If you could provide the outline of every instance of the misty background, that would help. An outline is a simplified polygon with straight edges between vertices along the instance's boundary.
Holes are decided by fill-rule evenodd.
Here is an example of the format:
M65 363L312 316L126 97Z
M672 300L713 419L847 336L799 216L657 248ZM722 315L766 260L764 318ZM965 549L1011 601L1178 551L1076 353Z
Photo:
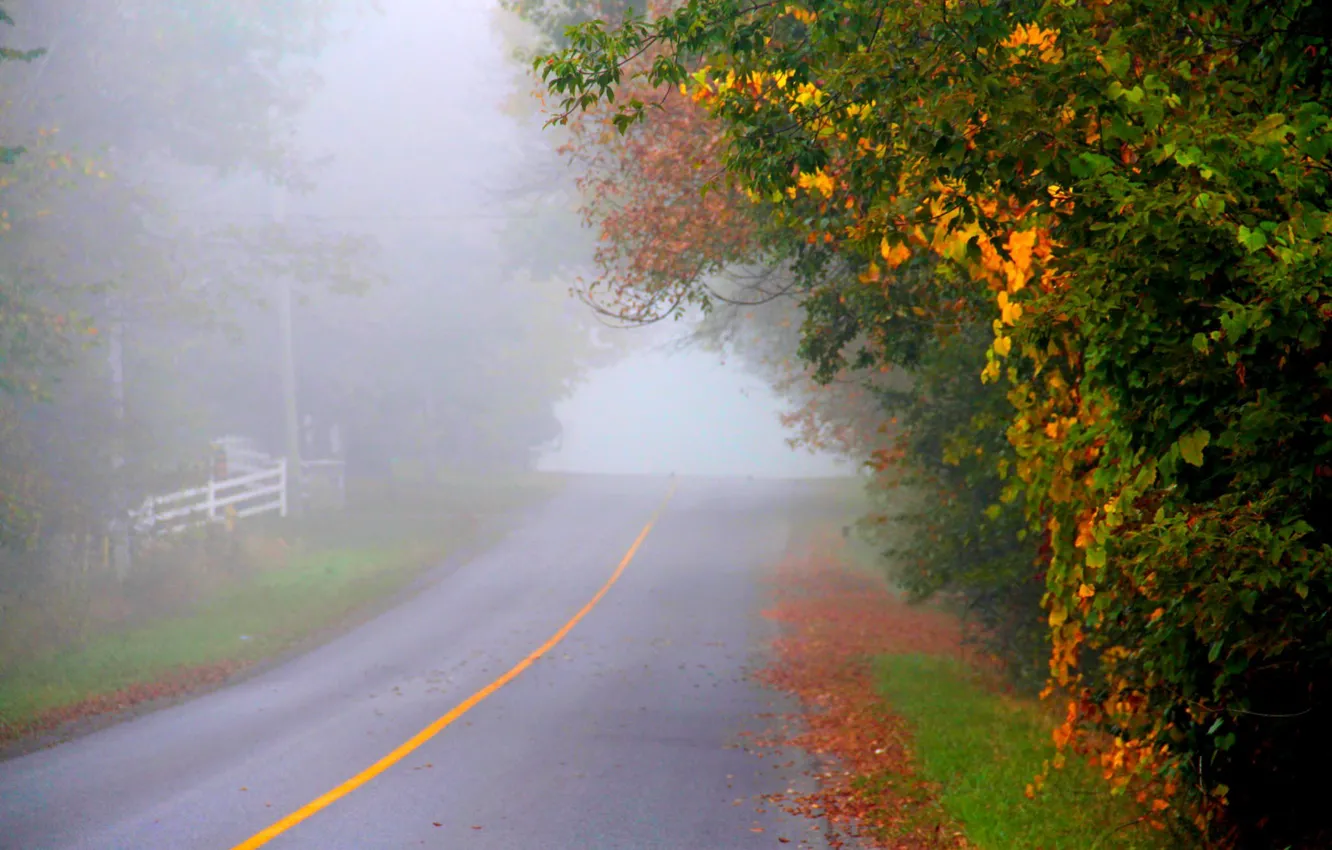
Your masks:
M488 265L519 279L525 298L565 299L573 274L587 272L593 240L577 223L568 162L553 151L558 139L535 111L528 80L512 55L524 29L486 0L461 0L447 8L418 0L384 4L384 14L362 16L363 28L329 51L321 64L326 88L312 106L306 126L311 145L328 148L335 158L305 209L379 210L367 218L380 243L399 257L421 256L422 265L436 264L437 271L421 273L439 292L466 278L493 289L478 269ZM759 380L722 365L718 356L667 345L688 333L687 327L605 331L596 337L611 352L595 356L571 340L572 381L539 389L558 422L559 434L540 450L539 468L569 472L803 476L844 473L846 466L828 453L793 452L778 415L787 405ZM431 317L447 335L537 332L506 328L507 315L478 315L477 304L440 299ZM583 306L569 301L568 333L586 332L594 322ZM446 368L457 362L444 356L436 366ZM561 306L546 304L553 316Z
M791 476L846 474L852 469L833 454L791 450L781 416L789 404L767 375L726 357L727 346L685 345L701 326L694 320L644 329L608 330L568 292L591 267L594 246L557 130L546 130L527 67L516 58L533 34L490 0L317 0L238 4L16 0L5 5L9 48L42 52L0 65L7 119L4 235L0 257L8 346L0 371L0 532L9 562L74 561L127 571L134 542L131 515L161 495L204 484L216 472L217 440L237 436L271 458L288 457L295 478L311 463L336 463L347 481L376 481L507 470Z

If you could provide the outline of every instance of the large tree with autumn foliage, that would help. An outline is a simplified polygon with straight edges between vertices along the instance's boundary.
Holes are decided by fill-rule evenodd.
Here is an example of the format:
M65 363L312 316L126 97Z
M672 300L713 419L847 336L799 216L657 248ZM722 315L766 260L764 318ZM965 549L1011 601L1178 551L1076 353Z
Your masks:
M987 328L969 368L1003 396L947 449L952 459L975 458L981 475L1002 481L993 510L1020 503L1026 519L1013 534L1040 542L1052 690L1069 699L1060 744L1097 750L1115 787L1135 789L1165 823L1192 824L1211 840L1274 847L1326 838L1315 790L1331 750L1332 648L1328 640L1332 426L1327 321L1332 314L1328 249L1332 130L1327 7L1311 0L1228 3L1213 0L1038 2L819 0L774 4L736 0L692 0L652 18L570 29L568 49L537 60L566 117L637 87L681 86L717 123L726 173L761 225L789 234L762 244L785 255L807 283L805 356L835 369L850 346L892 363L913 338L921 354L957 345L966 328ZM613 121L632 138L651 101L620 96Z

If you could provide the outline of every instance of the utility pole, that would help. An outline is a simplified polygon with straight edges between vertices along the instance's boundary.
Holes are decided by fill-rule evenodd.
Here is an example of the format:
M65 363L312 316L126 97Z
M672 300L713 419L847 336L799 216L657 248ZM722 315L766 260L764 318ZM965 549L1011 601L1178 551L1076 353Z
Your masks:
M122 582L128 577L131 567L131 553L126 480L125 482L126 418L124 375L124 307L121 293L113 292L108 299L108 312L109 326L107 355L110 382L112 415L111 498L111 517L108 529L110 540L108 551L117 579Z
M298 415L296 378L294 361L292 292L289 278L284 275L278 282L278 297L281 346L281 371L283 388L285 437L287 461L288 513L293 516L301 516L304 507L300 431ZM272 210L274 223L280 226L285 223L285 198L282 188L275 185L272 189Z

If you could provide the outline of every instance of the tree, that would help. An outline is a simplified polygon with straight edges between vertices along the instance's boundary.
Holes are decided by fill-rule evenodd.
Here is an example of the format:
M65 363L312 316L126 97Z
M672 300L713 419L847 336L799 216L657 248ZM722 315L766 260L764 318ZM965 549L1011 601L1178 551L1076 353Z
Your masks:
M1041 542L1053 685L1071 699L1059 743L1094 746L1098 730L1113 736L1101 758L1117 785L1134 788L1154 810L1250 846L1325 839L1317 803L1307 796L1332 749L1332 737L1316 718L1329 704L1332 658L1324 624L1332 546L1320 521L1332 508L1324 454L1332 450L1326 353L1329 150L1328 10L1304 0L1235 5L1204 0L1067 4L829 0L776 4L699 0L651 20L630 20L612 33L594 21L569 33L570 48L536 61L563 105L557 121L635 85L685 85L725 129L727 172L763 211L805 244L789 254L815 293L807 357L832 367L852 340L867 338L887 363L906 323L918 323L943 342L967 326L991 329L977 370L987 386L1005 385L1008 412L980 430L1008 439L987 475L1004 479L1003 497L1023 505L1026 535ZM647 113L645 101L620 97L614 118L626 131ZM636 70L631 57L654 51L651 66Z
M289 60L316 50L328 36L323 21L335 6L321 2L285 4L282 10L234 7L202 9L162 1L129 6L89 3L60 5L9 2L19 22L18 38L47 47L22 68L9 67L0 79L15 137L28 151L10 165L4 188L5 235L0 242L0 276L27 299L15 315L61 331L38 344L29 328L3 327L3 345L34 354L24 381L42 392L8 400L6 446L24 447L5 467L30 492L44 494L38 502L28 498L27 524L9 527L5 545L35 545L41 536L84 531L122 517L128 500L153 467L172 457L193 387L159 361L155 381L133 369L152 363L152 350L169 343L168 362L216 333L236 283L266 263L329 267L347 244L297 243L278 234L225 232L190 215L182 196L201 182L216 192L218 180L247 170L300 186L305 174L284 137L311 79Z

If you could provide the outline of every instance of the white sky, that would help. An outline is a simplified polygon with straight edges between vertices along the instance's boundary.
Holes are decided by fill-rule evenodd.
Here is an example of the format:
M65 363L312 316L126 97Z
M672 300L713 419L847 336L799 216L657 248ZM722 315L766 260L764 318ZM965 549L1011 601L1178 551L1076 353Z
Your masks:
M321 69L326 84L305 124L313 139L331 140L339 164L321 175L320 203L337 209L339 196L358 199L365 214L444 214L443 220L403 229L413 238L432 239L432 228L483 241L491 236L483 214L495 198L486 188L507 184L519 134L531 131L501 109L516 82L493 18L494 0L382 0L383 15L353 15L346 40L329 51ZM583 472L666 473L800 477L851 473L851 468L829 456L791 450L778 417L784 405L760 380L720 363L717 354L641 349L612 367L594 372L556 412L565 428L562 450L544 459L544 468ZM420 176L416 186L403 186L403 170Z
M657 349L635 353L619 364L593 373L572 398L555 408L565 428L562 450L544 457L541 468L570 472L721 475L748 475L789 478L853 474L854 468L832 456L793 450L785 443L790 434L778 420L784 405L764 383L732 366L721 365L716 355L700 351L663 353Z

